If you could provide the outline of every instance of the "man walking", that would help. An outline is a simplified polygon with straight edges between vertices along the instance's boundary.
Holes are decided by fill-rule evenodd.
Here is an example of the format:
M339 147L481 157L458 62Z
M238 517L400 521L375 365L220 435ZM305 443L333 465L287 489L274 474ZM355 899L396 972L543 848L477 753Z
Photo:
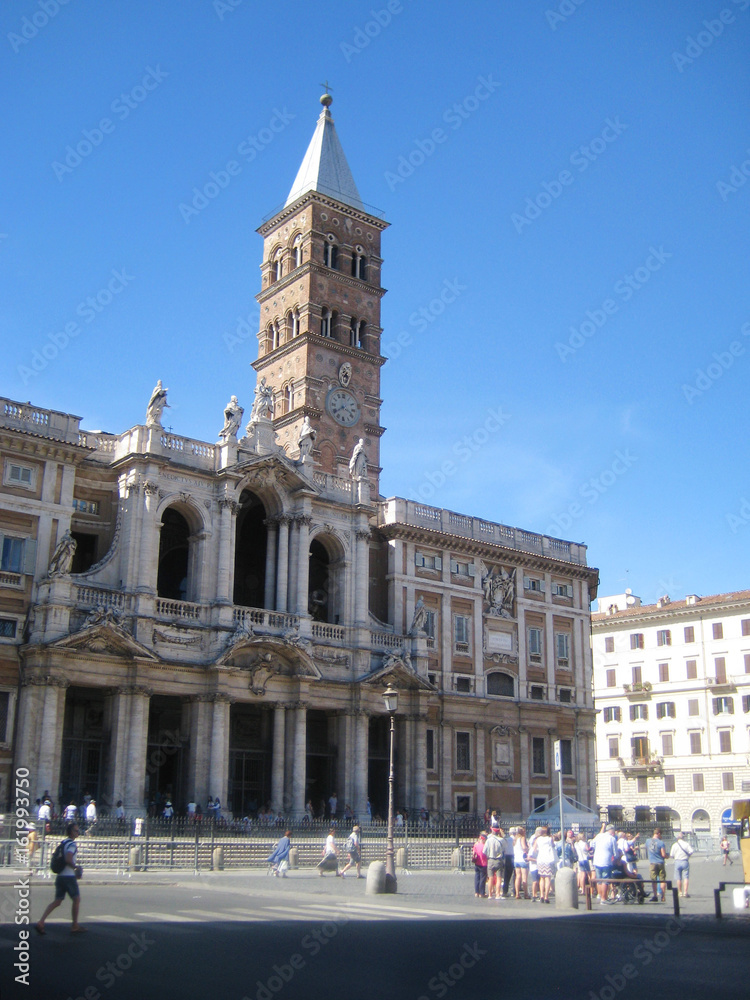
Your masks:
M75 822L70 822L66 830L67 836L63 843L63 849L65 860L65 867L61 873L56 876L55 887L55 899L48 905L41 918L34 926L37 932L41 935L46 934L45 925L46 920L50 913L61 905L66 895L69 895L72 901L72 922L71 933L81 933L87 930L78 923L78 917L80 906L80 894L78 886L78 880L82 875L82 869L76 866L77 845L75 841L79 834L79 828Z
M656 828L652 837L646 843L652 886L652 902L665 901L666 883L666 867L665 863L667 856L665 843L661 838L661 830Z
M485 841L485 855L487 859L487 890L488 898L492 900L494 888L494 898L501 899L502 885L502 878L504 870L504 844L493 828Z

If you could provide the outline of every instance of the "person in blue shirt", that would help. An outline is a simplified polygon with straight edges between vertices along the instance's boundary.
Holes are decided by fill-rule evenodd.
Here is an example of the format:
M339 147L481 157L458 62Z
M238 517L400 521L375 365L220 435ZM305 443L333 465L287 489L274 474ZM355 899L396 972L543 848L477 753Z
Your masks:
M667 855L665 843L661 838L661 829L655 828L653 837L647 841L646 845L652 883L652 902L665 901L666 883L666 861Z
M286 877L286 872L289 867L289 855L291 847L291 830L286 830L284 835L279 841L271 855L267 859L268 863L272 865L272 871L274 876Z

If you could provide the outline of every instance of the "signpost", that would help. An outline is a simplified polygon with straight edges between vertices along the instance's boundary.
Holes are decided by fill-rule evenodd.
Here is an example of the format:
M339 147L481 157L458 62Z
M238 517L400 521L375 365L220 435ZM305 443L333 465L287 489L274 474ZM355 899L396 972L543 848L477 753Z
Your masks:
M561 845L562 861L562 866L566 867L565 845L564 806L562 778L562 764L561 741L557 739L554 743L554 768L558 775L558 789L560 816Z

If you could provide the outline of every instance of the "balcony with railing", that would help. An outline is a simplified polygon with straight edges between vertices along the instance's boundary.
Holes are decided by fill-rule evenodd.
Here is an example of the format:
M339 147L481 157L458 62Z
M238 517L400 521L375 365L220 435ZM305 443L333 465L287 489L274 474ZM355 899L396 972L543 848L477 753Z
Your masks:
M622 772L625 777L637 777L661 775L663 772L663 759L655 754L641 756L633 755L627 763L623 758L618 758L619 765Z

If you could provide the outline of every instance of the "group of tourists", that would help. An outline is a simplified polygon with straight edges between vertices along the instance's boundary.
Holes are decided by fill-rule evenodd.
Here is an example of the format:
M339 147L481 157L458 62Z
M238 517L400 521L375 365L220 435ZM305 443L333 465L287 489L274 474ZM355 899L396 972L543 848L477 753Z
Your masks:
M637 834L615 830L614 826L603 823L600 832L588 841L584 833L551 834L548 826L538 826L529 838L524 826L510 827L507 833L500 827L496 813L491 813L489 831L481 831L473 847L475 875L474 897L498 900L512 898L549 904L557 870L564 866L576 870L578 894L584 895L588 885L603 906L622 900L643 902L647 897L644 881L637 868ZM666 892L666 861L669 856L675 863L674 876L680 896L689 897L689 860L694 850L682 834L678 833L668 855L658 827L646 843L653 902L664 902Z
M336 877L344 877L353 866L356 870L357 878L363 878L361 871L361 830L359 825L355 822L344 846L344 851L348 859L346 865L341 869L339 850L336 840L336 826L331 826L321 852L322 856L317 868L321 877L327 872L335 872ZM291 831L287 829L267 859L271 872L275 876L285 877L290 866L291 838Z

